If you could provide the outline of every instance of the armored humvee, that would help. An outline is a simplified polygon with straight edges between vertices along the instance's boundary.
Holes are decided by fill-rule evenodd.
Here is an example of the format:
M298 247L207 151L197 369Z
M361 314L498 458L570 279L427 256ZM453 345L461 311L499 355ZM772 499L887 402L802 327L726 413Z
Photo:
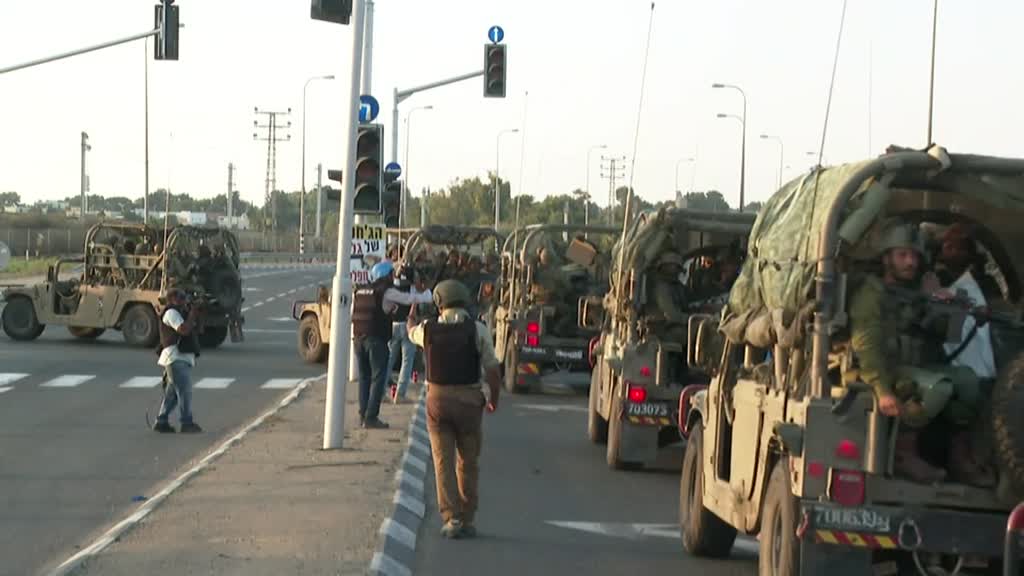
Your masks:
M410 232L401 251L402 257L396 264L396 270L409 266L415 269L424 279L427 287L432 288L442 280L455 277L465 282L477 298L471 311L478 317L487 318L493 315L495 284L497 277L495 271L464 272L448 262L447 257L451 251L461 250L479 258L485 252L487 245L500 244L504 238L491 228L477 227L432 225L418 230L388 231L389 235L400 239ZM329 286L319 286L316 301L297 301L293 303L292 315L299 323L297 339L299 355L307 362L318 363L326 361L330 337L331 293Z
M498 304L494 314L495 348L504 370L504 388L511 392L526 392L537 387L544 372L554 368L563 370L588 369L587 354L590 340L597 331L596 327L579 325L582 301L606 293L610 256L602 244L609 246L618 229L608 227L546 224L527 226L514 231L505 241L501 256L502 277L499 285ZM542 298L538 289L549 280L557 280L559 287ZM542 270L539 253L544 248L553 254L546 270Z
M687 357L692 354L692 321L718 312L738 269L743 244L756 217L753 213L707 212L672 207L638 215L615 248L610 290L584 302L581 323L598 326L601 332L591 340L590 361L592 366L588 416L588 436L594 443L607 443L607 464L613 468L652 463L656 458L659 447L680 440L676 428L676 404L682 387L703 377L686 369ZM659 261L672 260L680 271L677 277L661 279L655 274ZM671 296L658 301L652 296L655 282L663 282L662 291L671 291ZM664 257L671 252L675 258Z
M1024 160L950 154L935 145L925 152L896 149L870 161L816 170L783 186L764 206L750 235L747 260L720 320L702 321L692 364L712 371L710 386L689 388L680 395L681 428L688 438L680 482L680 519L684 548L696 555L727 556L738 532L760 537L760 575L957 574L976 567L998 575L1008 513L1024 494L1024 356L1020 317L1024 270L1022 218L1024 214ZM836 345L849 336L846 300L862 268L878 262L873 240L884 223L893 219L929 226L970 225L986 271L998 280L995 293L986 294L998 378L992 383L991 402L979 418L977 457L984 458L986 444L993 450L999 477L998 488L977 488L953 481L919 485L894 474L894 452L900 421L881 415L874 394L854 380L842 385ZM917 446L923 457L935 458L949 442L932 451L923 439Z
M159 336L158 314L162 289L174 285L187 291L202 303L198 337L202 347L213 348L221 345L230 333L233 342L242 341L242 293L237 239L227 230L180 226L166 231L139 224L100 223L87 230L83 257L58 259L48 270L46 281L38 285L7 288L2 295L7 302L1 319L4 332L14 340L32 340L40 336L47 325L66 325L71 334L81 339L95 339L108 329L120 330L125 341L132 345L153 347ZM69 280L62 279L62 269L72 266L81 267L81 274Z

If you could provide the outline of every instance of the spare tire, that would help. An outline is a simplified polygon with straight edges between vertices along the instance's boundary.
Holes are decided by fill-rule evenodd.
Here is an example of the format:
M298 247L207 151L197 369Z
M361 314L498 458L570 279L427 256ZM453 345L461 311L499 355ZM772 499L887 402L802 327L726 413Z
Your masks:
M1024 410L1024 353L1017 355L1009 365L1002 372L995 385L992 396L992 426L995 454L1001 473L1007 475L1011 483L1014 495L1018 497L1024 496L1024 426L1019 419Z
M241 302L242 292L240 278L237 271L229 268L220 267L212 270L207 280L205 288L212 297L216 299L216 304L223 309L234 309Z

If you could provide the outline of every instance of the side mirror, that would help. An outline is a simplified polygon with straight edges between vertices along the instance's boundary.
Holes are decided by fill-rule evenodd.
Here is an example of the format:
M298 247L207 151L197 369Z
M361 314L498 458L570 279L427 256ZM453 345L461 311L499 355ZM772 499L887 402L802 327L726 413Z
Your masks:
M579 327L587 330L596 330L600 329L603 318L603 298L598 296L588 296L578 299L578 323Z

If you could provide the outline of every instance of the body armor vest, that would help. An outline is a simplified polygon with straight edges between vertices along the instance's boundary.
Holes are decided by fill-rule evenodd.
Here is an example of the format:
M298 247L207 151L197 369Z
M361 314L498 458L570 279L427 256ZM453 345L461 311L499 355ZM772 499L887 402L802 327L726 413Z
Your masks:
M426 356L427 381L432 384L443 386L473 385L479 383L481 374L480 355L477 345L477 330L476 323L470 316L463 321L456 323L442 323L432 320L424 323L424 348Z
M356 291L353 299L352 320L352 332L354 337L364 337L369 336L390 339L391 335L391 321L383 310L383 298L388 286L370 286L361 288Z
M191 353L199 356L200 349L198 341L198 336L194 328L188 336L182 336L175 330L163 322L163 316L169 310L174 310L178 312L183 319L187 319L189 311L186 307L168 306L161 315L159 326L159 354L164 349L173 346L177 346L180 353Z

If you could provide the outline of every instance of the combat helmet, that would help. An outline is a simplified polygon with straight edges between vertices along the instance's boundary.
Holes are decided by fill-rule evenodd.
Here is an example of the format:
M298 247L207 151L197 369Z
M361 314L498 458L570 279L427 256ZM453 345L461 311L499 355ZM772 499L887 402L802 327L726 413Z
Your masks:
M917 226L904 223L894 223L887 226L882 232L879 238L877 246L878 251L881 255L892 249L901 248L908 248L914 250L920 254L924 252Z
M469 291L464 284L456 280L450 279L438 283L433 292L433 299L436 306L440 309L444 309L467 306L470 302L470 296Z

